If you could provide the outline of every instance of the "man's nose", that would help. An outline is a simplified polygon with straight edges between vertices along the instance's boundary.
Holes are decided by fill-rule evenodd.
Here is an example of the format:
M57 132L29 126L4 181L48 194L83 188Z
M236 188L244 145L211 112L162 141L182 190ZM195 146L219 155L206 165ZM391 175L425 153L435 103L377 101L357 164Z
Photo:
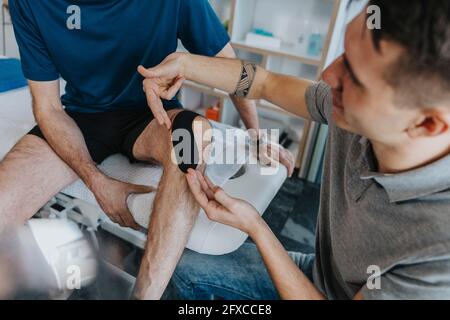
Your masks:
M331 87L338 90L342 88L342 81L344 74L345 69L344 66L344 60L343 56L341 56L338 58L323 72L322 77L323 81L324 81Z

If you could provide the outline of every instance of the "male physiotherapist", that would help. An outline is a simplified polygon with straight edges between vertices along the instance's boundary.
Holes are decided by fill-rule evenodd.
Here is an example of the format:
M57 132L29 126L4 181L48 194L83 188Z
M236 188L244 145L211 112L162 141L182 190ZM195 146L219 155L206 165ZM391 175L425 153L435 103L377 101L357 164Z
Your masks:
M367 28L366 13L361 13L347 28L344 53L323 74L324 82L313 84L303 80L271 73L255 65L234 60L207 58L185 54L172 55L158 68L140 71L147 76L146 83L157 83L160 95L168 88L164 83L175 77L183 77L253 99L264 98L299 116L330 125L317 230L316 254L287 253L255 210L247 203L230 197L205 179L201 173L190 171L187 178L195 197L211 219L236 227L249 234L257 246L246 244L236 252L222 257L212 257L186 252L174 274L173 284L180 298L193 299L214 296L231 299L421 299L450 299L450 2L439 0L372 0L381 10L382 27L379 31Z
M200 123L203 128L211 126L205 119L182 110L176 99L162 102L168 115L164 118L165 126L159 126L148 106L142 83L143 78L135 71L139 65L154 66L176 50L179 38L190 52L208 56L235 57L227 34L207 0L115 0L93 1L69 0L10 0L10 8L16 37L20 50L24 75L28 79L33 99L33 109L38 125L18 143L0 164L0 231L13 224L25 222L55 194L79 178L90 188L103 210L114 221L126 227L137 227L127 207L127 198L130 194L152 192L152 188L132 185L111 179L98 170L95 166L114 153L122 153L132 161L157 162L165 167L154 204L147 245L135 291L136 298L158 299L163 292L183 251L199 209L190 191L183 172L171 159L171 122L177 119L182 123L192 120ZM255 104L236 97L235 103L246 125L250 128L259 129ZM292 172L293 163L291 155L284 149L281 160ZM67 81L66 92L61 98L59 94L59 77Z

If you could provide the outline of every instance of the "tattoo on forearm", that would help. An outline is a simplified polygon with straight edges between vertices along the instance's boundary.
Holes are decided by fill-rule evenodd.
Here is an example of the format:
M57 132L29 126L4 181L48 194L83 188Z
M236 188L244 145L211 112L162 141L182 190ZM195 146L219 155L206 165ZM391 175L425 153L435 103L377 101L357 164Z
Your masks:
M257 69L257 65L250 62L242 61L242 71L241 75L240 80L235 91L234 95L238 97L242 97L246 98L248 95L250 91L253 84L254 79L255 79Z

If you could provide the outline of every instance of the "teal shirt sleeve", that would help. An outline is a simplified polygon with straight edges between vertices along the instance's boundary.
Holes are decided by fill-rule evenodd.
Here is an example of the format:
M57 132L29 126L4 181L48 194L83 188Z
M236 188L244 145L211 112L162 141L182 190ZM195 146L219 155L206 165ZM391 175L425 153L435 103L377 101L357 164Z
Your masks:
M229 35L207 0L181 0L179 14L178 37L184 46L190 53L207 56L216 56L230 41Z
M15 35L19 48L24 76L29 80L38 81L51 81L59 79L59 73L51 59L49 53L40 33L39 29L35 23L32 10L28 7L28 1L10 0L9 5L11 17L13 24Z

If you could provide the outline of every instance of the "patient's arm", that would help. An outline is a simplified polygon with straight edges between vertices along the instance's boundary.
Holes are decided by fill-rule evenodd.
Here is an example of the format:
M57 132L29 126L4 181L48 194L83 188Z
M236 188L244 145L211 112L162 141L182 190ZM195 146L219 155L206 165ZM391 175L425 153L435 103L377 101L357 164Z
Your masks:
M33 111L37 122L41 130L52 148L78 175L84 181L90 186L101 174L90 156L85 143L81 132L75 123L65 112L62 106L59 95L59 81L41 82L29 81L29 84L33 98Z
M216 88L237 96L241 96L251 99L265 99L300 117L310 119L310 115L307 109L305 98L306 89L311 85L310 81L298 78L272 73L258 66L247 65L248 75L243 74L243 62L238 60L221 58L213 58L181 53L176 53L169 56L157 67L146 69L139 67L139 72L148 79L143 83L149 102L160 124L164 123L163 118L159 118L162 110L162 105L159 98L172 99L182 84L182 80L186 79Z
M134 186L111 179L102 174L97 168L89 153L83 136L80 130L74 121L66 114L61 103L59 93L59 81L42 82L28 81L33 98L33 110L36 120L48 143L55 153L81 178L94 194L101 207L113 221L117 222L124 226L138 227L128 210L126 203L126 199L130 193L135 193L150 192L150 189L139 186Z

